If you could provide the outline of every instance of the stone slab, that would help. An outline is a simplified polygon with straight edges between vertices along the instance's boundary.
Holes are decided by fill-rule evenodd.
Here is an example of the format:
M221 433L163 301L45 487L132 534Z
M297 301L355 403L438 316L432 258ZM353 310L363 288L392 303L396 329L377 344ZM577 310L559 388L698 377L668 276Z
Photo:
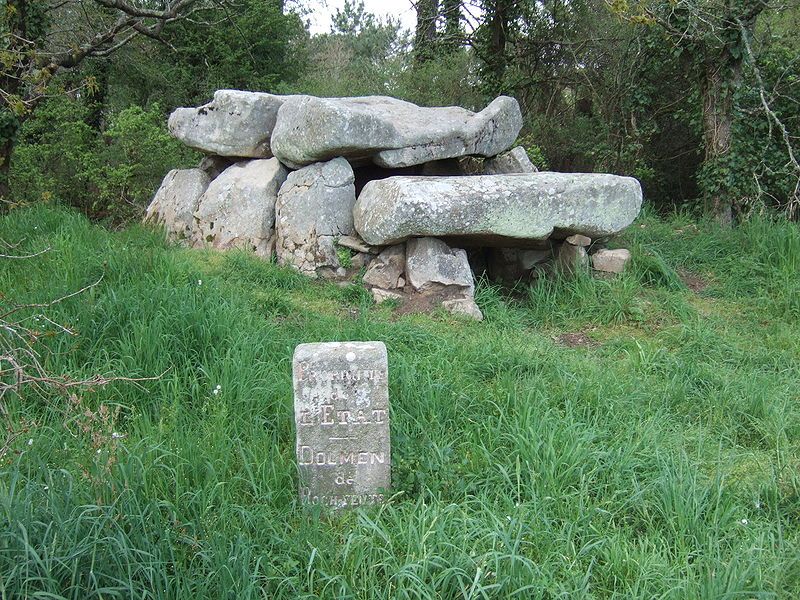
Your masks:
M515 99L503 96L497 98L478 114L460 107L423 107L390 97L378 96L343 98L318 98L310 96L287 97L279 110L271 140L271 151L285 164L293 168L342 156L355 164L371 162L385 168L401 168L442 159L471 155L494 156L509 148L515 140L522 125L520 107Z
M296 454L298 463L300 502L305 505L319 505L337 509L379 504L386 500L391 481L390 469L391 457L389 426L388 363L386 348L382 342L330 342L302 344L295 349L293 363L294 402L296 430Z
M428 237L460 238L464 240L462 247L473 241L480 241L486 246L510 247L513 241L544 240L557 230L560 235L581 234L593 238L616 234L629 226L639 213L642 201L642 191L639 182L634 178L605 174L539 172L526 174L465 176L457 177L422 177L398 176L369 182L365 185L354 207L354 223L356 229L367 244L384 245L398 243L412 237Z
M178 107L169 117L169 129L171 134L188 146L203 152L222 156L239 157L268 158L272 156L270 145L271 136L276 120L279 108L289 96L278 96L268 93L221 89L215 92L213 101L199 107Z

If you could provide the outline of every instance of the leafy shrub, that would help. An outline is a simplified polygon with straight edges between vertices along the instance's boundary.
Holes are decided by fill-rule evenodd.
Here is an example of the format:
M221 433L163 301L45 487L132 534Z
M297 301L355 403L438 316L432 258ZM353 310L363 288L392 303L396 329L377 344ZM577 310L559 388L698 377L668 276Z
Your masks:
M153 194L168 169L189 165L196 161L196 154L168 135L162 109L156 103L147 108L132 106L112 116L105 131L99 132L89 124L89 111L86 104L79 99L62 96L51 99L38 110L36 116L24 123L11 163L11 190L16 203L30 203L44 201L58 201L75 207L90 216L122 221L138 217Z

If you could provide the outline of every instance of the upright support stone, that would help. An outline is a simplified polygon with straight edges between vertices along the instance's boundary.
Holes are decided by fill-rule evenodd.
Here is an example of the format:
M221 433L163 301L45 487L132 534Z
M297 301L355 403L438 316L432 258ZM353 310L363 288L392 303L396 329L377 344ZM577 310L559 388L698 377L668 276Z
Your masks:
M301 503L341 508L382 503L390 486L390 455L387 351L382 342L333 342L325 343L301 344L295 349L293 363L294 401L296 429L296 452L299 470L299 491Z

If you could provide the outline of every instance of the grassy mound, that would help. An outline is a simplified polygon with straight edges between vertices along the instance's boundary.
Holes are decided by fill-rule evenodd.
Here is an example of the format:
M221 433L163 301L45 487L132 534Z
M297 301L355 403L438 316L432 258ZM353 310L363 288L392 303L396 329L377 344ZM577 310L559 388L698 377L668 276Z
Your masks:
M509 295L481 281L476 296L487 320L477 324L444 314L396 317L390 307L375 307L365 290L315 282L242 253L217 254L169 247L158 233L137 227L112 234L67 211L43 207L13 212L0 222L0 239L19 244L14 254L52 250L31 260L0 259L2 305L45 302L102 279L98 286L52 306L20 313L40 330L47 371L77 379L97 374L159 379L137 383L120 382L66 396L28 390L2 398L5 439L0 458L0 598L236 598L681 598L800 597L800 232L795 224L756 220L728 232L678 217L666 222L645 215L620 242L634 252L634 266L621 278L545 282ZM291 377L291 351L300 342L382 339L389 350L394 497L386 506L331 516L297 503Z

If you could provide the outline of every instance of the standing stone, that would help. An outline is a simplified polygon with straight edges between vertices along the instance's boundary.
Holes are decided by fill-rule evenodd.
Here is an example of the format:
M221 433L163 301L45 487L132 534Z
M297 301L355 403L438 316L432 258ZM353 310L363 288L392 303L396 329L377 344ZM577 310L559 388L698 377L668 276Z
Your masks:
M299 469L299 496L302 504L342 508L382 503L390 486L390 454L387 351L383 342L334 342L302 344L295 349L293 363L294 401L296 429L296 453Z
M580 272L588 272L589 260L585 247L573 245L569 243L562 243L556 254L556 265L562 274L569 276L575 275Z
M189 169L181 170L173 169L167 174L147 209L144 221L162 224L169 239L185 239L191 237L194 226L194 213L198 208L200 199L210 183L209 175L198 169Z
M276 158L238 162L229 167L210 184L200 199L198 208L194 215L195 223L193 234L194 245L198 247L209 245L213 248L223 250L236 247L253 251L261 258L271 258L274 246L275 203L278 191L288 173Z
M424 290L436 285L447 286L455 286L466 289L471 295L474 290L474 282L466 251L462 249L451 248L444 242L435 238L416 238L408 241L406 255L406 271L409 281L416 290Z
M303 273L312 276L324 275L328 270L335 272L342 267L338 257L336 241L340 236L351 236L354 232L352 210L355 200L354 172L348 162L341 157L327 162L314 164L291 173L280 190L276 206L277 250L278 262L283 265L289 265Z
M566 238L565 242L574 246L587 247L591 246L591 238L583 235L578 234L574 234Z

